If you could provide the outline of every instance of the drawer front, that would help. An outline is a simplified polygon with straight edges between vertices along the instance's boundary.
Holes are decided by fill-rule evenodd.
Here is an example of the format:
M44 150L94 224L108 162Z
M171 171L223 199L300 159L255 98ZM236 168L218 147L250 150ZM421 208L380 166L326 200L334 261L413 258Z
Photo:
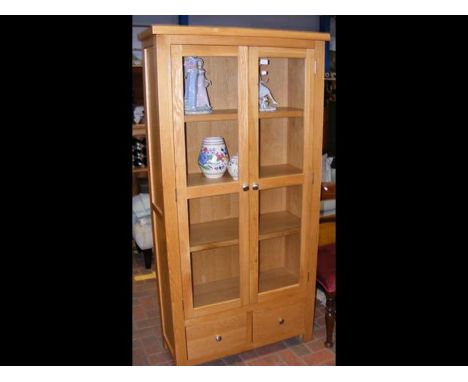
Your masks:
M247 315L244 313L230 317L192 325L186 328L188 359L194 359L219 353L227 352L231 349L237 348L247 343Z
M275 340L280 340L300 334L304 332L304 305L301 301L301 303L294 304L266 310L262 310L254 312L253 317L253 336L254 342L259 343L269 342Z

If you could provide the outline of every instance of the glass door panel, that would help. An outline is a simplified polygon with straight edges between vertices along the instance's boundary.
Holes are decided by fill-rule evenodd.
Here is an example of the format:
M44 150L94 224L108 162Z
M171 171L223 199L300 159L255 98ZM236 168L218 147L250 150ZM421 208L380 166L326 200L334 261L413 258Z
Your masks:
M304 108L305 52L303 57L288 57L288 49L271 49L260 53L258 74L259 89L259 177L264 178L302 173L303 165L303 156L304 134L303 124Z
M182 55L184 71L184 116L186 147L186 154L187 186L191 187L236 181L227 171L218 177L230 157L235 155L239 152L238 141L239 134L238 123L238 56L211 56L204 54L202 49L199 55L193 56ZM203 145L204 139L216 136L223 141L225 146L222 151L213 149ZM192 83L192 76L187 68L187 60L196 60L201 67L194 71L199 73L196 83ZM207 97L210 109L209 113L203 109L204 102L200 99L200 93ZM195 101L188 99L196 94ZM211 176L207 177L204 171ZM224 158L224 164L220 161ZM206 152L202 153L204 147Z
M183 280L185 316L192 317L233 308L248 302L248 248L249 242L248 231L240 228L248 226L248 194L242 191L241 184L248 181L247 156L248 151L246 114L247 106L247 48L234 46L188 45L173 45L171 49L174 120L174 145L176 153L176 168L178 220L182 232L179 236ZM228 160L239 153L238 174L228 171Z
M259 259L258 292L260 293L299 284L301 247L301 232L302 186L292 186L260 190L259 201L260 205L259 212Z
M193 303L194 308L216 303L240 298L240 271L239 248L239 200L238 193L208 197L189 199L189 218L190 222L189 229L191 264Z

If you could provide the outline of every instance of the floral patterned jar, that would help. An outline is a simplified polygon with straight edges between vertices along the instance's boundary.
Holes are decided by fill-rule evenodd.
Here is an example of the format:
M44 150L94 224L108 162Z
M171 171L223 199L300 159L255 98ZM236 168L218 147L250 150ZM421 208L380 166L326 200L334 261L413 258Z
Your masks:
M223 137L208 137L203 139L198 159L198 164L201 170L206 177L212 179L219 178L223 176L227 168L229 157L225 142Z

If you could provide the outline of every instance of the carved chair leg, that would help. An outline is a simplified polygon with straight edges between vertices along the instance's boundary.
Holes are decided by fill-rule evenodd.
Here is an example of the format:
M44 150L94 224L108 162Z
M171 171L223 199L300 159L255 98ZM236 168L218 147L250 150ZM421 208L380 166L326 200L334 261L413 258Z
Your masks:
M325 316L326 320L326 339L325 346L328 347L332 347L333 345L333 334L335 319L335 296L333 293L332 295L326 294L326 312Z

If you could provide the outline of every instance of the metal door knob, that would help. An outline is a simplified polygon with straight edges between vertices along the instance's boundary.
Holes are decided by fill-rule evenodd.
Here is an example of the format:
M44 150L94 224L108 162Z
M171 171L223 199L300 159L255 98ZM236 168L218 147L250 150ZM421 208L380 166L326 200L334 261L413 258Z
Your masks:
M249 189L249 185L247 184L243 184L242 188L244 192L245 191L248 191Z
M283 325L285 321L283 318L279 318L278 323L280 324L278 325Z
M252 185L252 189L254 190L258 190L259 189L259 185L257 183L253 183Z
M216 342L220 342L222 340L222 336L218 335L215 337Z

